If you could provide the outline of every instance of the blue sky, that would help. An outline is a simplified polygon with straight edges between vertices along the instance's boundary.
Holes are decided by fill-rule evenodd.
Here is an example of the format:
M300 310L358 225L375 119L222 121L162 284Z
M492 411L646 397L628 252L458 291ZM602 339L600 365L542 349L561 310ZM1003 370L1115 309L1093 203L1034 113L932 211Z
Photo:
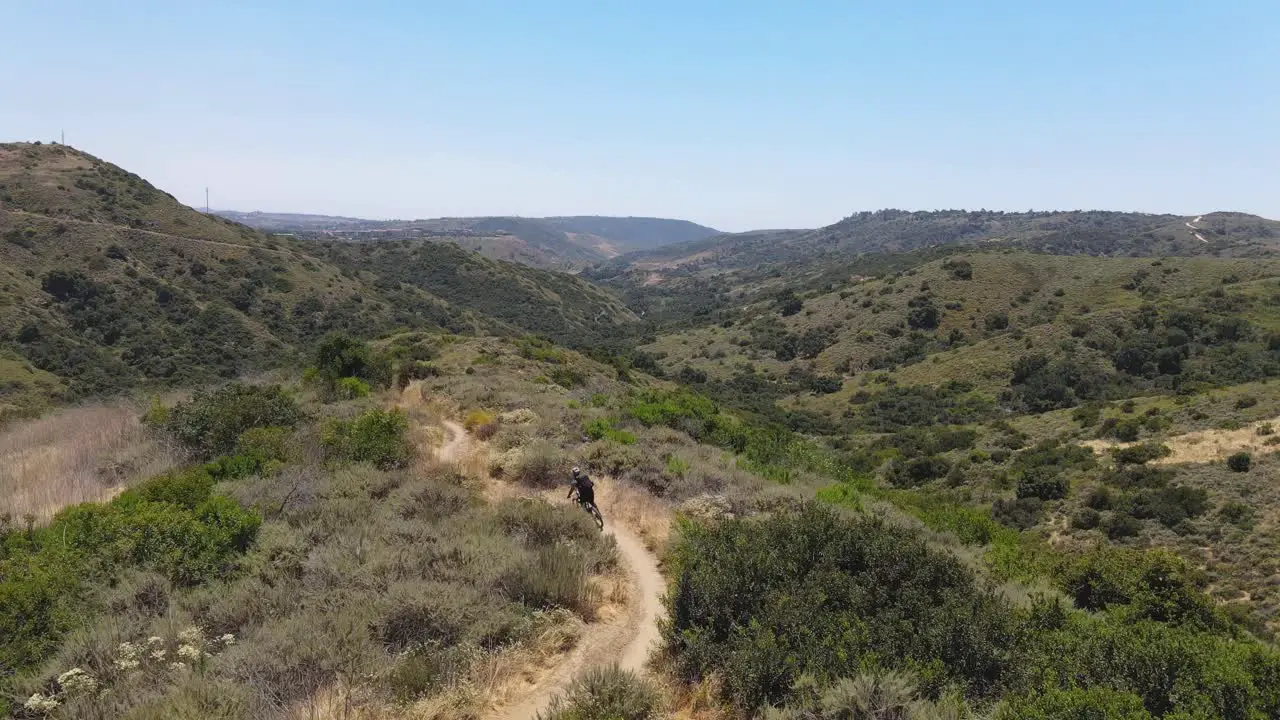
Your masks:
M215 207L387 217L499 214L606 214L681 217L731 230L824 225L858 210L879 208L1124 209L1193 214L1228 208L1280 218L1280 7L1274 0L1176 0L766 1L314 2L0 0L5 58L0 98L0 140L55 139L64 127L69 143L139 173L184 201L201 205L207 184Z

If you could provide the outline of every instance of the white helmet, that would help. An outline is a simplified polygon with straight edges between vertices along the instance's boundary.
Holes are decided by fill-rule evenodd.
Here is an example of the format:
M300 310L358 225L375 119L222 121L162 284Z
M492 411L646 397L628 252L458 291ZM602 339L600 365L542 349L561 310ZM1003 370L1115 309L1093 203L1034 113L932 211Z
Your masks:
M575 465L572 469L572 474L575 476L579 475L581 471L579 467Z

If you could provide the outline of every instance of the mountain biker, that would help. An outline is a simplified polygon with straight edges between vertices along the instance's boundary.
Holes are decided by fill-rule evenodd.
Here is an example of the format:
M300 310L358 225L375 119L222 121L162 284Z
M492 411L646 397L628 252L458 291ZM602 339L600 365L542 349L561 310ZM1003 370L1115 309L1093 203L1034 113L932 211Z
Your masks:
M594 488L592 482L587 475L580 470L580 468L575 466L572 470L571 488L568 497L572 497L575 492L578 494L578 503L586 506L595 506L594 499Z

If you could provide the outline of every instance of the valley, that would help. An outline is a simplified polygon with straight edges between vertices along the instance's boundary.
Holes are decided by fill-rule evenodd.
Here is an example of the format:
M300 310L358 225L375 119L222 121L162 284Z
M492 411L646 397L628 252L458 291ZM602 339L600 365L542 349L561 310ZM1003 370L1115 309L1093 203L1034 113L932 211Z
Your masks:
M652 249L663 245L695 241L720 234L716 230L686 221L654 218L588 216L535 218L507 217L449 218L403 221L378 221L326 216L255 212L215 211L215 215L264 231L354 242L427 239L452 243L492 259L510 261L547 269L578 270L590 264L613 258L625 253Z
M414 718L579 720L885 718L1265 718L1280 715L1279 455L1280 443L1280 223L1229 211L1186 216L1101 212L864 212L822 228L725 234L687 222L639 218L482 218L397 222L263 213L203 215L120 167L64 145L0 144L0 710L18 718ZM595 481L605 532L564 496L569 468L579 464Z

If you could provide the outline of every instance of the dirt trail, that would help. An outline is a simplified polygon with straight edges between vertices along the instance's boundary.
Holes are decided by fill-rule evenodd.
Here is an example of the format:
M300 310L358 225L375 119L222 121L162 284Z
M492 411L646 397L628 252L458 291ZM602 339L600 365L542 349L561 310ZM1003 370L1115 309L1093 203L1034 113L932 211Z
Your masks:
M462 458L463 452L468 446L468 437L463 427L454 421L442 420L442 424L446 430L446 441L436 452L436 456L441 462L456 463Z
M515 690L506 702L483 716L485 720L529 720L546 707L553 697L562 692L582 672L594 667L618 664L622 669L642 672L650 652L660 641L658 626L663 610L661 599L666 587L654 557L639 538L627 527L611 523L606 516L605 533L613 537L626 568L630 587L628 602L624 613L586 625L575 647L550 667L526 676L526 685ZM471 438L460 424L447 419L441 421L446 433L445 443L436 450L436 457L443 462L460 463L472 449ZM542 494L550 501L563 500L563 495L556 491Z
M1204 216L1197 216L1194 220L1184 223L1186 227L1192 230L1192 235L1203 243L1207 243L1208 242L1204 236L1199 231L1200 229L1194 224L1201 222Z

